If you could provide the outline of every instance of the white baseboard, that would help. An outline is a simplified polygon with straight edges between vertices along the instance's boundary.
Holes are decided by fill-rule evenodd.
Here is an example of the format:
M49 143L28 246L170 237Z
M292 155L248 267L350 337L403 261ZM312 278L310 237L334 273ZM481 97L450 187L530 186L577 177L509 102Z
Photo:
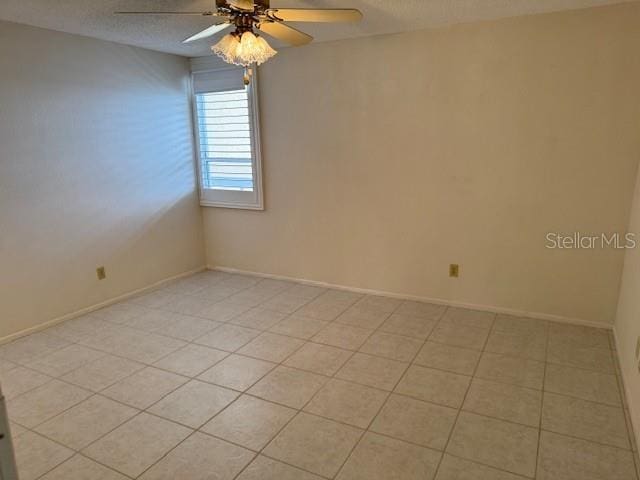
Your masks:
M341 290L365 294L383 296L405 300L411 300L449 306L489 312L493 313L553 321L563 323L600 328L611 330L613 325L593 321L556 315L537 312L531 312L495 306L474 304L420 296L362 288L352 287L307 279L298 278L260 272L256 272L221 266L214 266L208 265L207 269L231 273L255 276L265 278L295 282L308 285Z
M169 277L154 283L150 285L84 308L53 319L38 325L0 338L0 345L17 339L46 329L68 320L79 317L110 305L126 300L142 293L153 291L169 283L194 274L207 270L206 265L198 268Z
M630 396L629 389L625 387L630 383L624 369L622 367L623 364L621 356L621 352L616 329L614 325L613 330L613 335L616 348L616 352L615 353L617 357L622 381L624 387L623 391L628 409L630 414L630 418L636 443L636 445L640 445L640 436L637 434L640 433L640 425L635 424L636 414L636 410L638 407Z

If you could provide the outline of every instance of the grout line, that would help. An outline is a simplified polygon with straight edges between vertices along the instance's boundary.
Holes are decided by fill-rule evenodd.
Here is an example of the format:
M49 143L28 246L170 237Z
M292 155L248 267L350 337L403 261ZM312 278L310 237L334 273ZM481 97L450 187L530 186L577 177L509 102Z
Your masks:
M460 414L462 413L469 391L471 388L472 381L470 381L467 387L461 403L457 410L457 413L454 422L453 422L446 441L442 451L443 453L434 473L434 478L436 478L445 455L454 432L459 420ZM494 315L491 328L485 339L482 351L485 349L492 332L494 331L495 327L496 316ZM474 367L472 378L476 375L479 366L482 359L482 354Z
M540 403L538 431L538 439L536 451L534 470L534 478L537 477L538 469L538 465L540 461L540 456L542 437L542 427L544 411L546 375L548 361L545 361L543 369L542 388ZM547 323L546 329L545 350L545 360L548 360L549 346L549 327Z

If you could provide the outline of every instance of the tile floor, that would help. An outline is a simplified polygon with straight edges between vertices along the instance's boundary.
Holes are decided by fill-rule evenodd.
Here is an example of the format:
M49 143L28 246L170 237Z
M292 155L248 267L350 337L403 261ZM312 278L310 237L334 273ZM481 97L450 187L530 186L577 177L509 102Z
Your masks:
M218 272L205 272L0 347L0 377L6 394L22 480L211 480L310 480L314 479L363 480L638 480L636 447L631 434L611 337L607 331L372 296Z

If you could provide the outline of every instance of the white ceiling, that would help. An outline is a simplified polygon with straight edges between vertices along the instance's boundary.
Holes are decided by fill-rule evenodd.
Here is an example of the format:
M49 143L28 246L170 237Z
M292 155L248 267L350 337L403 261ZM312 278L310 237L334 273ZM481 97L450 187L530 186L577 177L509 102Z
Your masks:
M204 11L214 9L215 0L0 0L0 19L108 40L186 56L199 56L209 54L210 39L183 46L180 41L192 34L209 26L212 22L205 17L165 17L161 16L129 17L116 16L111 13L118 10L155 10ZM358 24L301 24L293 25L316 37L316 42L421 29L472 21L493 19L546 12L583 8L609 4L620 3L625 0L272 0L271 5L275 7L359 8L364 14L364 20Z

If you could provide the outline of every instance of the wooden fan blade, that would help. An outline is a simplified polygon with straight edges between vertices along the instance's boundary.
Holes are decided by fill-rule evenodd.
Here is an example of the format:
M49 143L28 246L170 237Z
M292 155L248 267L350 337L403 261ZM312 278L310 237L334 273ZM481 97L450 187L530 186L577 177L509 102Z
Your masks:
M233 8L243 11L247 11L251 12L254 11L254 1L252 0L227 0L227 4Z
M184 40L183 43L188 43L210 37L214 35L231 26L231 23L225 23L213 25L198 33Z
M271 18L278 20L292 22L356 22L362 20L362 13L356 9L308 9L272 8L265 13Z
M224 15L209 11L205 12L194 12L162 11L118 11L113 14L120 15L181 15L204 16L219 16Z
M259 27L261 31L275 38L283 41L293 46L301 46L309 43L314 39L311 36L294 28L279 22L273 22L267 21L260 23Z

